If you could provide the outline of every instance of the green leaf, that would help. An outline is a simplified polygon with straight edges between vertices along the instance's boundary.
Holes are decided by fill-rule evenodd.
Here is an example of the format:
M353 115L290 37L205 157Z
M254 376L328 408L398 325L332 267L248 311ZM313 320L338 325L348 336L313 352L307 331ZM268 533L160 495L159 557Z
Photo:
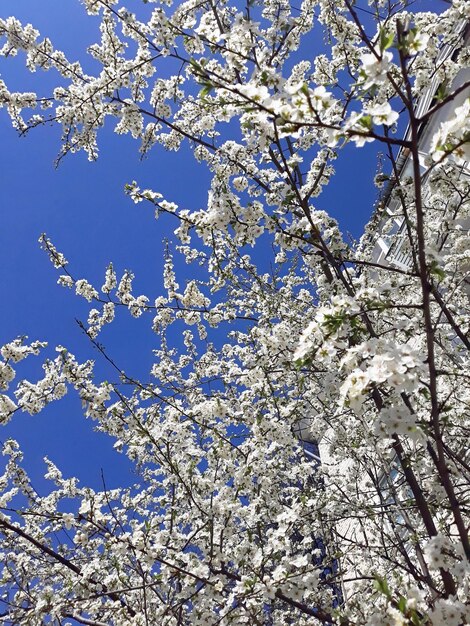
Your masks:
M438 88L435 95L435 99L439 102L445 100L448 94L447 91L445 83L442 83Z
M377 576L375 579L375 583L374 583L377 590L384 595L389 599L391 598L391 593L387 582L385 578L382 578Z
M398 608L400 612L404 615L406 615L407 611L407 606L406 598L402 596L400 596L400 598L398 602Z
M385 51L386 50L392 46L394 42L394 33L390 31L388 33L383 27L380 31L380 47L381 51Z
M372 130L372 119L370 115L365 115L358 119L358 122L360 125L368 130Z
M214 86L213 85L209 83L205 83L202 89L200 90L199 95L202 99L203 98L210 94L210 93L214 88Z
M436 261L433 261L429 268L429 271L432 276L434 276L440 280L443 280L446 276L446 274L444 270L438 265Z

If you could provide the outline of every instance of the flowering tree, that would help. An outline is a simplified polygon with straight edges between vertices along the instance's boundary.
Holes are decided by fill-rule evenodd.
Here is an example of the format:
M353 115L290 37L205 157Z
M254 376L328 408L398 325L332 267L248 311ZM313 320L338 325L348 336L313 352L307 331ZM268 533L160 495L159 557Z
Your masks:
M84 0L85 10L101 20L101 40L87 50L102 69L92 76L15 17L0 21L3 56L24 54L28 68L55 71L59 78L52 94L13 93L0 80L0 100L20 134L51 120L63 127L61 157L80 150L97 159L97 136L105 121L118 120L114 131L138 138L143 155L157 144L174 151L186 144L213 174L205 209L182 208L156 191L129 184L127 190L133 201L151 203L157 217L175 221L180 245L166 256L163 294L133 294L131 272L118 277L110 263L101 287L78 277L45 234L39 241L60 273L59 282L91 303L85 333L116 373L115 382L95 380L92 361L80 362L62 346L44 364L44 377L36 382L16 378L17 362L45 350L47 344L16 339L3 346L0 368L2 422L14 419L17 410L36 414L72 389L81 397L85 413L134 464L138 480L133 488L96 491L83 487L47 460L50 492L42 496L31 487L17 442L5 443L6 468L1 479L2 621L17 624L297 624L369 624L458 625L468 622L469 547L469 324L468 172L470 117L469 83L459 79L469 57L464 45L468 4L456 0L440 14L414 12L404 3L371 2L362 8L349 0L304 0L298 8L283 0L237 3L189 0L178 4L148 0L125 9L118 0ZM388 158L386 193L358 247L346 243L335 220L313 204L333 173L333 163L346 143L361 145L378 141ZM149 383L122 370L98 341L100 330L125 308L133 317L148 316L158 344ZM374 259L375 233L392 234L397 222L408 261L404 265ZM174 253L199 266L197 276L180 288L173 264ZM275 250L271 273L258 273L249 246ZM306 440L320 444L321 465L310 461L304 450ZM327 44L315 55L310 32L320 29ZM173 347L176 331L184 336L184 350ZM394 131L401 122L408 130L403 138ZM423 150L423 136L438 122Z

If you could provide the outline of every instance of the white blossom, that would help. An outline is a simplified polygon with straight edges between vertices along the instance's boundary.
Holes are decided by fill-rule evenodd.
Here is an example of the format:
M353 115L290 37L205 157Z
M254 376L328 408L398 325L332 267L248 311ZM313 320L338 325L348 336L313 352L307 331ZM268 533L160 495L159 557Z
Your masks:
M176 201L134 181L124 188L133 203L148 207L179 240L154 244L164 260L162 276L151 280L145 294L136 295L133 272L108 265L99 284L78 277L45 234L39 240L59 275L58 282L86 300L79 354L92 354L97 363L58 346L38 369L22 360L47 348L45 343L17 338L0 348L0 422L12 431L69 394L79 398L84 416L129 464L133 486L116 486L113 475L95 490L48 459L44 480L27 476L34 450L24 457L18 442L5 437L0 485L3 619L10 623L75 623L164 626L326 624L353 626L468 624L468 436L469 377L468 267L469 183L467 173L470 107L461 78L469 57L463 39L469 4L456 0L438 12L378 2L370 11L349 2L319 0L250 2L243 10L236 3L157 0L123 6L121 0L84 0L83 8L99 26L98 40L73 62L32 26L13 18L0 18L0 63L25 61L28 71L53 70L36 94L28 90L21 71L11 91L7 71L0 83L0 103L22 135L42 123L60 124L62 136L59 160L80 150L97 159L102 127L111 124L115 132L137 139L139 153L187 150L210 177L205 201L195 205L194 194L173 190ZM372 141L383 154L375 177L383 189L359 244L344 236L336 216L356 205L336 207L324 187L342 184L343 158L359 159L357 149ZM98 335L120 315L150 333L138 363L124 359ZM345 194L362 201L363 181L348 181ZM179 172L181 187L187 186L187 160ZM66 415L56 426L68 433ZM120 342L135 341L127 329Z

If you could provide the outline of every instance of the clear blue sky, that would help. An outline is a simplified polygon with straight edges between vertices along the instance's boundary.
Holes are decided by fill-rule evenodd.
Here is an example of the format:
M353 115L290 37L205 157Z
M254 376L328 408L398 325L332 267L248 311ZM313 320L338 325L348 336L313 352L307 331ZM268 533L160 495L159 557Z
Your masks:
M59 127L39 128L20 139L10 125L6 112L0 109L0 185L2 220L0 235L0 255L3 304L0 310L0 344L22 335L49 341L51 358L54 345L63 344L80 359L98 357L78 328L74 318L86 319L88 304L56 284L57 274L37 244L38 235L45 231L69 260L71 273L101 285L106 266L112 259L118 272L128 268L136 274L135 293L145 293L152 298L162 293L163 238L171 238L175 225L164 219L155 222L151 209L143 204L135 205L123 194L124 184L135 179L141 187L151 187L183 206L194 209L204 206L209 178L207 171L184 153L167 153L157 147L144 161L139 161L138 144L127 137L113 135L111 126L101 134L100 160L89 164L84 154L68 156L55 170L54 161L59 149ZM83 418L78 398L71 392L64 401L55 403L37 416L18 414L0 433L2 442L10 435L19 440L25 452L27 466L40 487L44 467L41 458L47 454L67 475L77 474L85 484L100 488L102 467L109 487L133 481L126 459L112 451L113 442L104 435L92 433L93 424ZM372 210L377 191L372 183L376 167L376 145L359 150L349 147L336 164L337 174L330 186L316 202L318 208L329 210L340 221L343 231L359 237ZM1 0L0 17L14 14L24 22L30 22L72 58L83 59L83 49L97 38L98 19L87 17L79 0ZM120 366L132 375L144 376L150 366L153 346L148 318L135 321L124 315L101 334L100 340ZM44 81L54 85L54 77L42 72L32 76L24 70L24 58L0 60L0 75L8 85L21 90L33 89ZM27 370L32 379L38 374L39 358L31 357ZM311 58L314 51L305 50L304 55ZM128 7L132 9L135 1L129 0Z

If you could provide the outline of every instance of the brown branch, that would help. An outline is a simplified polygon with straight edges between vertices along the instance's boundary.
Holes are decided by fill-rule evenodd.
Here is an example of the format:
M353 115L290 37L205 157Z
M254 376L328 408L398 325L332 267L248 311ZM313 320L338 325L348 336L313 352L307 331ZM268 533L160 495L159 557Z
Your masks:
M37 549L51 557L79 576L82 575L79 567L52 549L38 541L33 537L24 531L21 527L11 524L5 519L0 519L0 526L18 535L36 547ZM127 611L132 618L137 614L130 606L115 593L107 590L105 585L91 578L89 580L94 584L100 584L104 590L106 595L112 600L121 604Z

